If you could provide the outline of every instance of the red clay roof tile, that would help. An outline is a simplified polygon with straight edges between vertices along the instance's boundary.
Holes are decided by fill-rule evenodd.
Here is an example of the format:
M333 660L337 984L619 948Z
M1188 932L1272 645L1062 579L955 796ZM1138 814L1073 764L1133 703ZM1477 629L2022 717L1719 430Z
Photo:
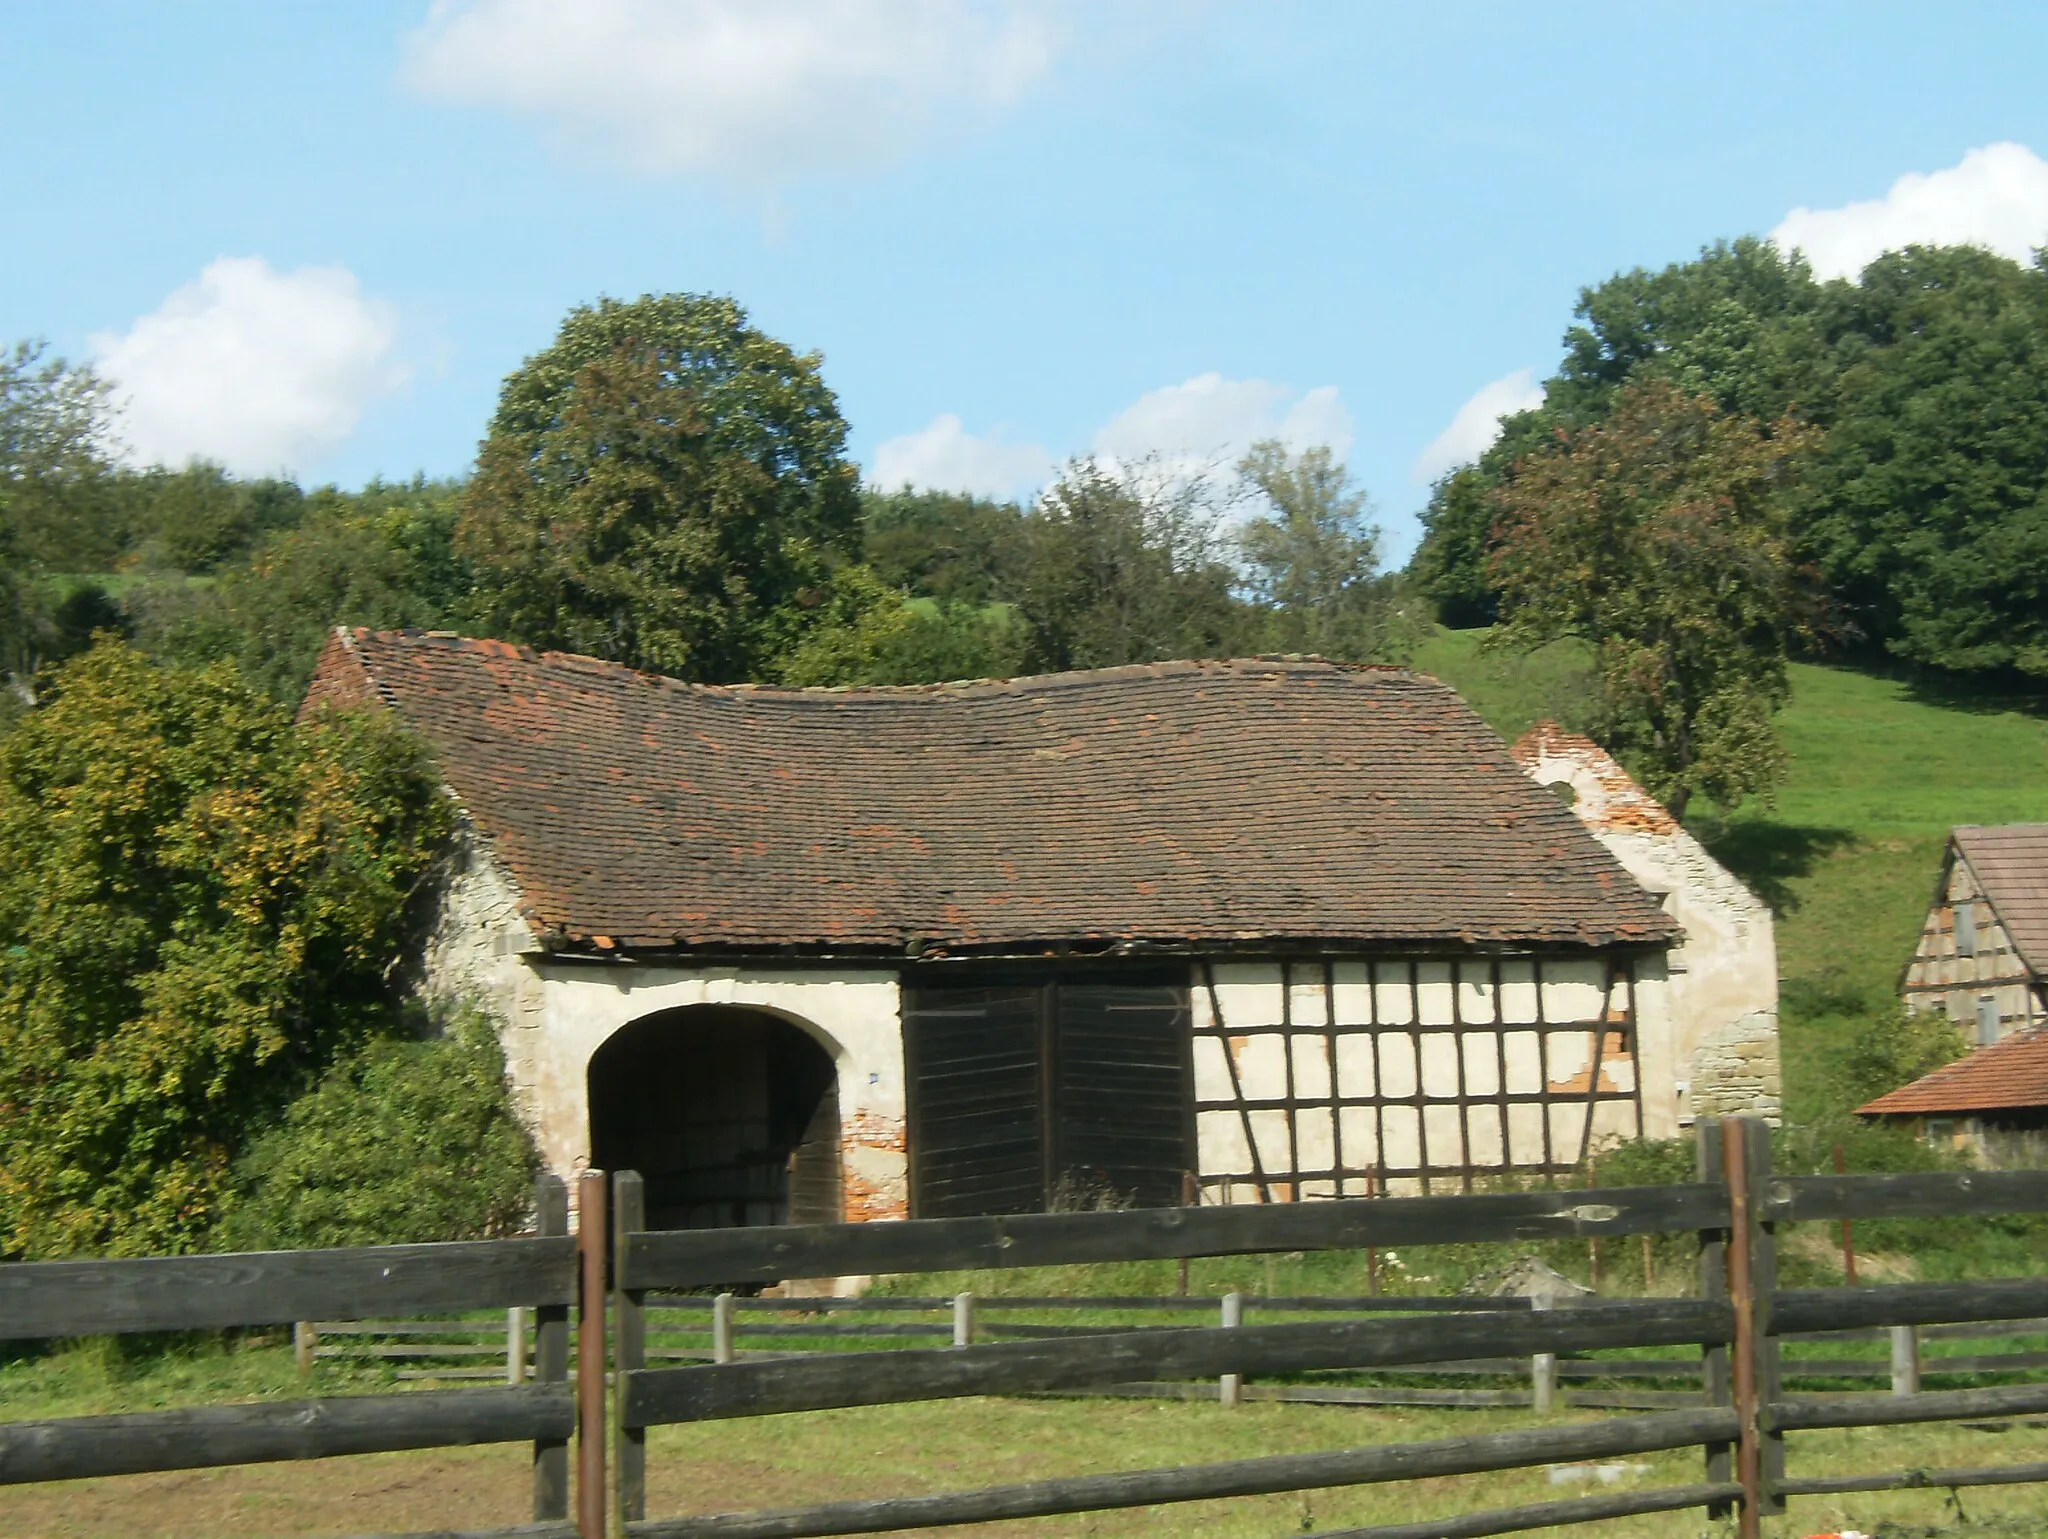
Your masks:
M687 685L585 658L423 633L355 630L332 639L304 708L374 699L396 710L436 749L444 776L522 889L531 917L560 944L604 937L627 949L874 951L1260 943L1603 945L1668 941L1673 923L1555 798L1521 774L1503 743L1451 689L1421 674L1295 658L1163 663L1004 681L832 690Z
M1858 1108L1857 1115L1910 1115L1963 1113L2048 1105L2048 1027L2037 1027L2002 1038Z

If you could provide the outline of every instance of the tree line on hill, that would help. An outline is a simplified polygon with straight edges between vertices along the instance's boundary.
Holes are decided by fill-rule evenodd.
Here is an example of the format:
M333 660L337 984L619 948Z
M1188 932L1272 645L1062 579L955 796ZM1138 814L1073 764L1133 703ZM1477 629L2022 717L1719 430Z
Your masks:
M454 628L710 682L907 683L1267 650L1400 661L1439 613L1515 649L1575 638L1594 658L1588 726L1681 815L1695 795L1731 807L1783 773L1775 726L1791 654L1826 647L1871 648L1926 668L2048 674L2048 386L2043 273L1976 251L1910 251L1876 262L1860 284L1816 284L1798 259L1749 240L1587 290L1543 406L1511 420L1491 451L1436 486L1410 572L1384 572L1366 498L1330 451L1263 443L1227 468L1075 461L1029 505L861 486L820 361L762 333L730 299L679 294L581 307L507 382L469 478L307 490L287 480L122 464L103 382L26 344L0 358L0 934L0 1257L486 1233L516 1216L527 1160L486 1039L457 1029L419 1045L397 964L446 830L446 808L418 746L373 723L292 717L331 624Z
M1434 488L1413 573L1453 625L1490 623L1511 595L1498 561L1503 498L1512 502L1522 469L1612 420L1650 383L1708 402L1719 416L1794 426L1805 434L1803 473L1782 492L1792 562L1830 606L1828 638L1836 645L1947 673L2048 675L2048 271L1972 247L1914 247L1880 256L1855 280L1816 281L1802 258L1748 237L1653 273L1638 269L1583 291L1541 406L1513 417L1477 464L1451 473Z

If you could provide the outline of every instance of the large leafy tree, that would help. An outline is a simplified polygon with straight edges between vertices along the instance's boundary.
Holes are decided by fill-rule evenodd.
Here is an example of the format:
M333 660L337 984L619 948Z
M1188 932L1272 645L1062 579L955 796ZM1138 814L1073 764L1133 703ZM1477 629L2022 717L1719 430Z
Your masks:
M1653 271L1637 268L1582 290L1563 340L1564 357L1546 384L1543 404L1505 420L1500 437L1478 462L1439 481L1421 518L1426 534L1413 563L1414 576L1451 624L1486 624L1496 612L1499 597L1486 571L1486 554L1493 518L1491 494L1509 478L1519 457L1546 449L1558 435L1604 420L1627 383L1658 380L1712 400L1723 411L1769 421L1788 415L1824 424L1833 408L1837 368L1823 294L1802 258L1752 236L1708 246L1696 259Z
M2018 669L2048 676L2048 273L1974 248L1910 249L1878 258L1856 283L1831 290L1831 314L1843 367L1828 442L1805 499L1803 537L1861 631L1913 662L1953 670Z
M108 641L53 671L41 705L0 744L0 1258L175 1251L201 1244L220 1209L234 1155L311 1071L393 1019L388 979L402 948L408 904L450 823L445 799L414 747L379 720L344 712L305 728L223 666L201 671L156 666L127 646Z
M1141 466L1119 470L1089 460L1071 464L1022 522L1004 593L1016 604L1029 632L1028 665L1049 671L1224 654L1240 649L1246 630L1242 608L1233 601L1234 574L1220 554L1206 487Z
M553 344L508 377L462 506L459 547L479 572L478 623L506 639L590 653L685 678L734 681L763 673L822 594L838 561L855 552L859 510L856 470L842 456L846 428L814 354L801 355L755 328L731 299L677 293L626 303L606 299L570 313Z
M1285 652L1311 652L1348 661L1389 660L1403 653L1411 641L1391 589L1378 573L1379 537L1365 492L1352 484L1348 470L1326 445L1294 451L1275 439L1255 443L1236 469L1261 506L1239 526L1237 541L1246 569L1246 585L1260 610L1266 647Z
M1681 818L1695 794L1729 807L1749 794L1768 793L1783 773L1784 757L1773 717L1787 696L1787 642L1814 624L1791 549L1786 491L1815 435L1788 417L1769 424L1723 412L1710 400L1658 380L1625 385L1604 421L1558 436L1551 446L1517 461L1513 480L1501 490L1490 572L1503 598L1496 644L1531 648L1569 635L1594 646L1602 695L1598 735Z
M23 342L0 352L0 673L24 681L44 655L48 641L48 616L31 579L44 566L69 567L70 547L105 521L108 503L107 416L106 386L91 370L48 355L43 343Z

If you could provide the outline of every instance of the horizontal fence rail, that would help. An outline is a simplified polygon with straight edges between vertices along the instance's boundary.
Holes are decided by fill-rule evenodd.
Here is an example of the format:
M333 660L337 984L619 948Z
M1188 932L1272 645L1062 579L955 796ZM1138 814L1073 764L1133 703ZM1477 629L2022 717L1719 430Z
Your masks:
M1030 1267L1295 1251L1494 1241L1522 1241L1697 1230L1726 1223L1724 1189L1704 1184L1463 1196L1327 1200L1258 1206L1181 1208L721 1230L645 1231L623 1235L615 1285L629 1291L780 1282L784 1279Z
M1779 1335L1828 1329L2024 1319L2039 1316L2048 1306L2048 1278L1975 1283L1909 1284L1838 1289L1778 1290L1772 1295L1770 1315L1772 1333Z
M371 1318L381 1315L449 1313L468 1309L572 1303L576 1296L575 1239L565 1236L363 1248L113 1260L16 1263L0 1267L0 1338L20 1339L277 1325L323 1317Z
M2048 1182L2040 1171L1973 1171L1965 1172L1786 1177L1769 1181L1762 1207L1769 1222L1863 1219L1947 1218L2048 1211Z
M1733 1481L1631 1493L1560 1500L1418 1522L1324 1531L1309 1539L1483 1539L1487 1536L1705 1507L1710 1508L1741 1496L1743 1488Z
M1486 1350L1529 1353L1594 1350L1602 1347L1718 1343L1731 1339L1733 1321L1727 1304L1674 1300L1583 1305L1569 1310L1497 1318L1449 1317L1110 1333L1074 1340L1004 1342L985 1346L872 1354L823 1354L707 1366L631 1370L625 1375L621 1416L632 1426L910 1401L1103 1385L1143 1378L1206 1378L1229 1374L1269 1374L1440 1361Z
M436 1447L568 1437L575 1429L575 1402L565 1384L484 1390L431 1391L222 1406L0 1424L0 1485Z
M1730 1410L1703 1410L1481 1436L1359 1448L1327 1453L1272 1456L1196 1466L1049 1480L954 1493L824 1504L800 1509L628 1523L633 1539L799 1539L962 1524L1497 1471L1559 1461L1618 1457L1684 1447L1735 1434L1735 1416Z

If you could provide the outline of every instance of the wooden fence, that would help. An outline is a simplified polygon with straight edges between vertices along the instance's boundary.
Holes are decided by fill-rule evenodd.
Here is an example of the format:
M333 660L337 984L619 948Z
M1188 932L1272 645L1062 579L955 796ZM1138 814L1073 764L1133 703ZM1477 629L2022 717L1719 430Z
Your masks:
M327 1318L342 1320L515 1308L533 1312L532 1383L504 1387L359 1395L0 1424L0 1485L455 1445L531 1441L533 1524L501 1532L564 1539L589 1531L569 1522L569 1445L577 1429L578 1398L568 1381L570 1308L582 1297L603 1298L603 1245L571 1238L564 1183L544 1176L536 1190L537 1236L505 1240L316 1251L0 1265L0 1340L271 1326ZM580 1350L584 1400L602 1399L605 1351L600 1310L583 1310ZM602 1465L586 1460L582 1495L602 1487Z
M2048 1411L2048 1384L1883 1395L1785 1396L1780 1343L1800 1335L1964 1322L2031 1321L2048 1314L2048 1280L1811 1290L1776 1288L1775 1227L1786 1221L1948 1216L2048 1210L2048 1172L1770 1179L1768 1129L1748 1118L1700 1127L1700 1180L1690 1185L754 1230L647 1232L637 1175L614 1177L615 1495L625 1533L637 1539L801 1539L1333 1487L1699 1447L1701 1481L1326 1535L1322 1539L1449 1539L1689 1508L1736 1513L1746 1536L1794 1495L1935 1485L2022 1483L2048 1479L2043 1464L1801 1480L1786 1472L1786 1435L1805 1428L1891 1425ZM1099 1392L1128 1384L1417 1365L1660 1346L1698 1349L1706 1404L1573 1426L768 1511L650 1520L645 1517L646 1430L653 1425L975 1395ZM648 1359L649 1306L664 1293L863 1273L912 1273L1325 1249L1689 1232L1700 1236L1700 1298L1587 1303L1568 1308L1185 1328L1127 1329L975 1343L967 1330L944 1348L742 1356L731 1348L730 1312L719 1362L664 1366Z
M1766 1129L1742 1119L1700 1127L1700 1180L1684 1185L710 1231L647 1231L638 1176L586 1173L579 1188L579 1237L568 1237L565 1190L542 1183L540 1235L518 1240L321 1252L0 1266L0 1337L32 1338L285 1324L339 1324L514 1308L533 1311L533 1382L0 1425L0 1484L491 1441L533 1443L533 1525L496 1532L600 1539L611 1514L633 1539L853 1534L1395 1481L1695 1448L1703 1461L1699 1481L1324 1535L1321 1539L1441 1539L1692 1508L1737 1513L1745 1534L1796 1495L2048 1480L2044 1464L1804 1478L1787 1469L1787 1437L1804 1430L2048 1413L2048 1383L1886 1394L1786 1395L1781 1343L1810 1334L2032 1322L2048 1317L2048 1280L1798 1290L1775 1286L1775 1227L1787 1221L1949 1216L2048 1210L2048 1172L1771 1179ZM768 1511L649 1520L645 1514L646 1432L661 1424L982 1395L1083 1394L1205 1381L1227 1400L1247 1377L1531 1360L1657 1346L1693 1349L1699 1377L1698 1403L1582 1424ZM792 1279L1408 1245L1691 1232L1700 1244L1700 1296L1532 1309L1517 1303L1387 1315L1349 1306L1306 1321L977 1332L972 1301L955 1307L949 1340L920 1322L902 1350L742 1354L732 1347L733 1300L708 1364L649 1355L649 1313L674 1292L702 1294ZM580 1319L576 1385L569 1385L569 1311ZM568 1445L577 1438L573 1526Z

